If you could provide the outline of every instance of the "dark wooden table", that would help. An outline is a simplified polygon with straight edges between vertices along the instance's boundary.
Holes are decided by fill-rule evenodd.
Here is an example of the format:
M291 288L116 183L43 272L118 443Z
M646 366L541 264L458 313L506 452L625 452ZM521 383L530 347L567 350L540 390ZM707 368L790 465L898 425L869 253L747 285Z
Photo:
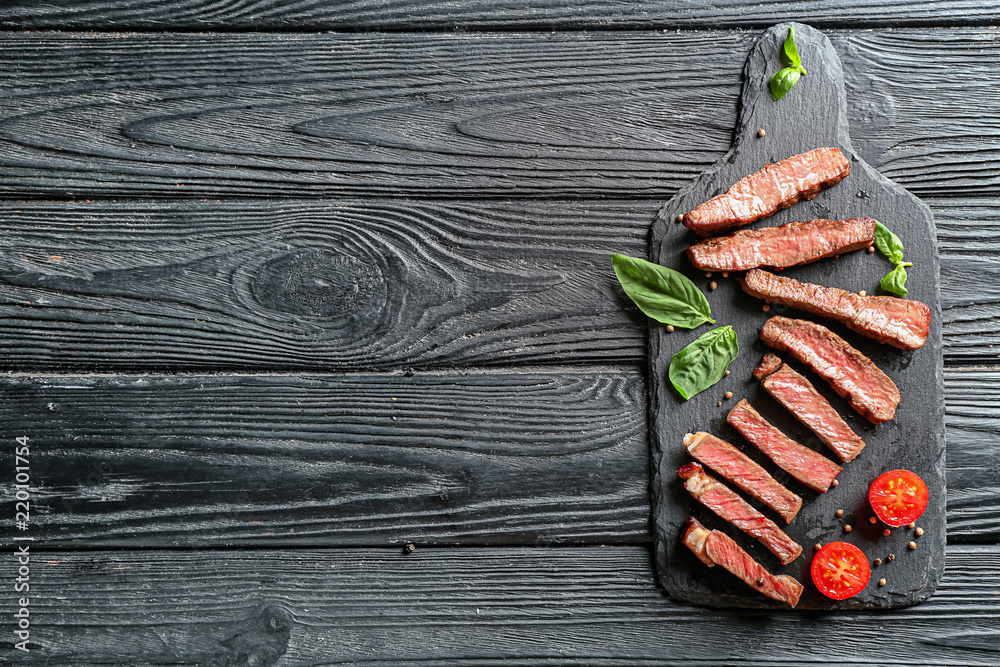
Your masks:
M5 448L0 664L91 665L427 665L865 664L997 665L1000 660L1000 370L994 345L1000 342L1000 9L986 1L610 2L388 2L16 1L0 3L0 334L2 438L29 437L32 513L27 531L14 530L13 455ZM651 565L645 321L621 295L610 269L609 253L646 254L648 227L659 205L725 152L732 136L743 61L758 30L791 18L825 30L844 62L854 144L866 160L925 200L935 212L941 256L947 384L948 546L946 576L932 600L901 612L836 614L719 612L671 602L656 585ZM31 536L29 653L14 649L14 537Z

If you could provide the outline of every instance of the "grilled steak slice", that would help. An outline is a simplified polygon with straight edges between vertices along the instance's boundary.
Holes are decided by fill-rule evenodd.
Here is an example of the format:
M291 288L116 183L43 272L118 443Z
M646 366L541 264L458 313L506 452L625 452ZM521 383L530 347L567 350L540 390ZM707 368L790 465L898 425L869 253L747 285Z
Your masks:
M824 326L809 321L792 319L779 316L772 318L765 323L760 336L762 341L778 350L787 351L799 361L808 365L829 383L840 396L847 398L854 409L873 423L880 423L892 419L900 399L899 390L889 377L862 353Z
M705 546L707 539L711 532L693 517L689 517L685 523L681 541L704 563L709 567L714 567L715 563L708 557Z
M863 335L904 350L916 350L925 343L929 330L931 315L930 307L919 301L886 296L865 296L835 288L806 283L760 270L747 271L742 282L743 289L749 294L767 301L793 307L815 315L832 319Z
M694 459L718 472L723 477L776 511L787 523L791 522L801 507L802 499L775 480L766 470L731 444L704 431L684 436L684 444Z
M763 358L761 363L753 372L754 377L760 381L764 379L764 377L773 373L779 369L783 363L781 359L775 354L768 352Z
M802 547L789 537L781 528L750 505L731 489L706 473L699 463L690 463L678 469L678 474L685 482L685 489L703 505L750 536L755 538L776 556L783 565L792 562L802 554Z
M838 148L815 149L768 165L735 183L724 193L698 206L683 216L683 224L700 236L709 236L732 228L746 225L789 207L802 199L812 199L822 190L838 183L850 173L850 164Z
M759 592L773 599L785 602L792 607L796 606L803 591L803 585L792 577L785 575L774 576L760 565L729 536L714 529L705 540L705 552L711 560L721 566Z
M718 564L759 592L773 599L787 603L792 607L796 606L803 591L803 586L795 579L786 575L774 576L755 561L726 534L716 530L707 529L693 518L688 518L682 542L701 560L710 566Z
M744 399L739 402L728 414L727 421L747 440L752 443L780 467L801 482L820 492L826 492L842 468L825 457L793 440L767 421Z
M689 247L687 253L692 264L701 271L740 271L761 267L783 268L808 263L827 257L863 248L872 245L876 220L865 217L836 221L818 219L806 222L792 222L780 226L740 231L730 236L707 239Z
M865 446L865 442L857 435L829 403L807 379L786 364L782 364L778 370L768 375L761 381L763 388L804 424L812 430L824 444L831 448L843 462L853 460Z

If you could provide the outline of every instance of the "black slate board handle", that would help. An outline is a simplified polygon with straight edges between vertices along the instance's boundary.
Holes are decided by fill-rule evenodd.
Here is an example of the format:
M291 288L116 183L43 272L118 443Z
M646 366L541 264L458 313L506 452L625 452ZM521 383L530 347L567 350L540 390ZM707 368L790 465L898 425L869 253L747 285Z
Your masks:
M713 277L720 287L708 295L718 325L733 324L739 336L741 352L724 381L688 401L681 400L665 377L671 356L705 330L669 332L652 323L650 345L654 527L658 578L674 598L710 606L788 608L759 595L720 568L707 569L679 543L679 527L690 513L727 532L771 571L794 576L807 585L799 609L891 608L912 605L931 596L944 569L945 501L943 367L937 249L932 215L926 205L856 156L850 141L844 78L839 57L823 33L803 24L781 23L766 31L752 47L745 68L739 120L730 152L662 207L651 230L651 260L683 271L708 292L708 278L694 270L683 252L696 238L675 219L766 164L822 146L838 146L851 161L851 175L838 185L754 225L760 227L819 217L837 219L866 215L882 221L902 238L911 267L907 285L911 296L932 306L931 332L925 346L914 352L903 352L856 335L840 325L822 321L873 359L897 383L903 398L895 420L874 427L863 420L817 378L811 378L869 445L856 460L844 466L839 486L822 495L803 488L752 449L724 421L729 408L743 396L786 433L828 455L809 432L762 391L751 374L766 349L757 339L766 318L787 311L790 316L817 319L779 306L763 313L761 302L744 294L734 278ZM764 549L694 503L682 488L675 469L690 460L681 443L684 433L707 429L741 447L804 498L803 510L786 531L806 549L802 557L784 568ZM905 467L923 476L931 492L931 503L919 523L926 533L918 538L907 528L895 529L885 538L882 525L868 523L867 485L882 471ZM893 553L896 559L873 570L872 582L859 596L843 602L830 601L813 588L808 572L813 545L840 539L856 544L872 559ZM788 270L783 274L808 282L877 293L879 279L893 267L878 253L857 252ZM768 78L783 66L779 55L790 24L794 26L797 46L807 72L780 102L770 98ZM725 391L734 391L734 399L724 400ZM911 539L917 542L917 550L906 548ZM888 581L885 587L876 586L882 576ZM844 517L835 517L836 509L845 509Z

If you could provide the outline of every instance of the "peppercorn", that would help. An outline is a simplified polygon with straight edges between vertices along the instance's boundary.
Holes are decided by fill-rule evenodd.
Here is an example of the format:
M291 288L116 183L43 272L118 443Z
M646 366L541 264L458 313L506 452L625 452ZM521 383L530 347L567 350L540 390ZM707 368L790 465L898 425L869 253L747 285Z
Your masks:
M835 479L831 481L831 486L835 487L839 485L839 480Z
M843 516L844 512L844 510L842 509L838 509L835 514L836 514L837 517L839 517Z
M889 530L888 528L883 531L883 535L885 536L889 536L891 533L890 528Z
M764 580L765 579L761 578L756 581L757 586L763 586Z
M912 522L908 524L908 526L910 529L914 529L915 527L915 522Z
M886 585L887 581L885 578L881 578L880 580L879 578L878 584L880 587Z
M867 294L866 290L860 290L859 292L859 296L863 297L867 296Z
M877 517L873 516L869 518L869 522L872 524L878 523L877 522Z
M917 536L922 536L924 533L924 531L922 527L918 527L915 532Z
M852 532L853 528L850 524L844 526L844 531L847 532Z
M890 562L894 561L895 559L895 555L891 553L887 556L886 560Z
M678 221L676 222L682 222L684 217L683 214L677 214L676 220Z
M770 305L768 304L766 304L762 306L762 311L764 312L768 312L770 309Z
M727 278L729 277L729 273L727 272L723 272L722 275L723 278Z
M726 400L727 399L731 399L734 395L732 391L727 391L725 395Z
M882 564L882 560L881 558L877 558L873 561L873 565L876 566L876 567L881 565Z
M405 545L404 549L404 553L408 554L413 553L416 549L415 545L411 543L409 543Z
M727 369L724 374L724 376L729 376L731 373L731 371Z
M909 549L914 550L918 547L914 541L910 541L908 544Z
M714 290L717 289L718 286L716 282L715 281L711 281L709 284L709 288L710 290Z
M814 546L814 550L818 552L819 551L822 549L822 545L820 543L816 543Z
M757 133L759 137L763 137L766 136L766 133L764 128L760 128Z
M712 278L713 274L712 272L706 272L705 275L706 278Z
M721 407L722 406L722 402L721 401L717 403L717 407Z
M675 331L675 327L672 325L667 325L666 329L667 329L668 332L673 332Z
M867 248L867 252L871 253L875 252L875 247L873 246L868 246Z

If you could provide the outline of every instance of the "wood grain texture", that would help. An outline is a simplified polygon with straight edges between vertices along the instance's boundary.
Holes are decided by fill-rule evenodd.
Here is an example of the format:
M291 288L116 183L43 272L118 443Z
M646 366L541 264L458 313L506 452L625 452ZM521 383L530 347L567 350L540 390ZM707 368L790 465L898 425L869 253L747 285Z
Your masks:
M74 548L101 545L143 546L279 544L348 545L499 543L558 543L644 540L648 529L648 465L644 385L640 372L579 370L552 372L334 376L122 377L0 378L0 424L30 438L32 480L38 485L32 526L41 540ZM13 504L13 486L4 485L0 498Z
M576 666L717 664L804 666L826 664L896 667L901 661L933 666L996 667L1000 616L995 583L1000 574L1000 547L950 547L946 573L938 593L923 605L891 613L759 613L751 617L673 603L656 587L647 547L578 548L418 549L414 554L374 550L71 552L36 552L32 567L32 652L14 655L8 642L0 650L0 659L20 665L118 664L127 665L426 665L464 667L471 665L572 665ZM13 581L13 558L0 560L0 576ZM882 575L892 577L891 566L883 566Z
M810 23L821 27L986 24L1000 22L998 9L980 0L946 0L911 2L900 0L855 0L833 3L813 0L753 2L696 0L658 0L632 4L602 0L576 0L567 3L548 0L509 0L501 4L476 0L407 0L389 3L385 0L361 0L349 3L314 0L235 2L228 0L131 0L109 3L103 0L52 0L42 3L25 0L7 0L0 9L0 27L21 28L122 30L145 29L251 30L384 29L471 28L478 29L517 28L597 28L618 27L672 28L765 27L784 20L809 18Z
M724 153L730 143L744 54L755 36L751 33L642 31L625 33L377 34L3 34L0 55L7 74L0 83L0 193L3 197L316 196L356 193L435 197L633 197L664 201ZM862 157L920 196L996 195L1000 189L1000 104L1000 41L992 28L839 32L830 35L844 63L854 143ZM954 84L954 71L963 71L962 86Z
M156 368L294 370L383 370L525 363L566 364L636 362L644 355L644 319L620 292L611 269L611 252L645 255L646 228L655 210L647 205L591 202L518 204L497 202L442 204L367 200L333 204L242 202L237 203L15 204L0 207L0 295L1 365L7 368L120 369L144 371Z
M647 228L657 209L657 202L560 202L339 200L329 203L305 201L0 203L0 336L0 367L26 371L259 370L263 371L384 370L518 364L639 364L645 357L645 320L619 290L607 258L612 251L645 257ZM993 257L1000 248L1000 207L992 198L932 199L941 254L942 300L946 360L951 363L997 363L1000 354L1000 291L993 289L1000 266Z
M497 373L316 377L205 376L201 377L7 377L0 379L0 421L7 433L29 435L33 447L32 476L38 486L32 527L48 547L312 545L350 545L510 543L630 543L650 540L645 380L637 367ZM1000 434L1000 371L949 370L946 374L948 463L948 536L951 543L1000 543L1000 469L994 449ZM0 503L13 502L11 486L0 488Z

